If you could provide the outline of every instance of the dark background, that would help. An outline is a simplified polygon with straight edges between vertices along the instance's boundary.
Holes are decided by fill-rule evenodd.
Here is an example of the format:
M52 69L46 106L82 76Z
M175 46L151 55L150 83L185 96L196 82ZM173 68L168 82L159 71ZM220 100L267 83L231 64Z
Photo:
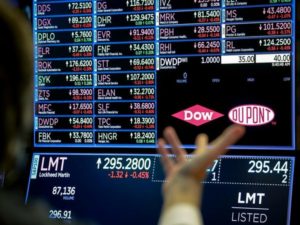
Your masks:
M300 8L298 3L297 8L297 29L296 27L297 35L297 61L296 59L297 65L296 81L297 91L297 98L296 102L297 106L296 108L297 118L297 136L296 134L297 140L297 151L293 152L289 151L280 152L282 151L241 151L232 151L228 154L243 155L271 155L292 156L296 156L296 164L294 178L293 204L292 209L292 219L291 224L296 225L300 224L300 220L298 211L297 211L300 207L300 200L299 202L300 194L300 178L299 180L300 172L300 153L299 149L300 145L300 140L299 136L300 126L300 80L299 74L300 68L299 58L300 52L300 40L299 42L300 28L299 24L300 22ZM22 9L25 15L26 14L30 20L31 18L31 12L32 0L10 0L14 5ZM66 149L56 149L56 151L66 151ZM81 151L76 149L73 151ZM32 148L30 148L29 153L30 153ZM47 149L44 150L47 151ZM88 150L91 151L91 149Z

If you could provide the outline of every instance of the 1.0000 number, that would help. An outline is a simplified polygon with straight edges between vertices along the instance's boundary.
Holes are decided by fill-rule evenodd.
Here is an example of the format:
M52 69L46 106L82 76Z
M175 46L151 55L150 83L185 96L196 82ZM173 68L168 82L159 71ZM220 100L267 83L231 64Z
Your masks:
M221 62L221 57L217 56L212 56L214 57L201 57L201 64L220 64Z

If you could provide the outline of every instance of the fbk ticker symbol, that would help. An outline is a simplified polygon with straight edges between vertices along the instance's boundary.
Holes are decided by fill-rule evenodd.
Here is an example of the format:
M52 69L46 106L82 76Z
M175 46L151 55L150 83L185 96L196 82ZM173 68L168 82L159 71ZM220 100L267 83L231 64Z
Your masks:
M219 118L224 116L223 114L216 112L208 108L204 107L200 105L195 105L191 107L183 110L172 115L174 117L179 119L196 126L199 126Z

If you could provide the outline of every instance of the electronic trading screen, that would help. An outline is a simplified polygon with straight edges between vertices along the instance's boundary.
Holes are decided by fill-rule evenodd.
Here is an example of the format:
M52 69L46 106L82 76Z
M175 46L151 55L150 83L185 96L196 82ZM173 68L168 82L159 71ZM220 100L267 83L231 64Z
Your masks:
M247 127L246 136L230 149L246 150L253 156L238 155L240 151L234 151L234 155L222 156L207 170L202 205L204 223L210 225L238 225L245 224L290 225L295 223L291 215L295 157L275 156L281 150L295 150L295 36L296 0L76 0L33 0L33 24L35 67L34 80L34 148L26 198L28 205L37 197L46 200L51 206L47 217L68 223L75 220L94 221L99 225L132 224L157 225L162 203L161 186L165 180L158 155L145 153L154 152L157 140L166 126L174 126L186 149L193 148L196 135L203 132L213 139L230 124L237 123ZM115 154L123 149L127 154ZM79 153L71 153L73 148Z
M157 224L162 202L161 197L161 184L165 181L161 166L159 156L155 155L134 156L122 155L82 154L59 154L35 153L33 157L29 183L30 188L27 194L26 202L38 197L46 200L51 206L48 212L48 218L68 221L77 220L91 220L100 224L139 224L152 225ZM204 182L204 191L202 205L204 224L213 225L255 224L276 225L290 225L291 198L293 179L294 157L246 156L223 156L214 162L207 172L207 178Z
M181 136L184 147L192 149L195 135L205 131L212 139L219 135L219 131L233 123L241 124L248 127L246 136L231 149L266 149L295 150L295 0L114 0L74 1L34 0L33 9L35 57L35 104L34 141L35 147L61 147L134 148L139 149L156 147L157 138L161 136L163 128L170 125L175 127Z

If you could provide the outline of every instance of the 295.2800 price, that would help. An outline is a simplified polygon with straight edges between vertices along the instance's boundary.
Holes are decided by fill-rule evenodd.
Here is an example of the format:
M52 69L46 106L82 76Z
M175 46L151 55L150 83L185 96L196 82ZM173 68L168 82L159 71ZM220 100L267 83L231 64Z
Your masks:
M151 167L152 162L150 158L135 158L137 157L132 158L114 157L106 157L104 158L98 158L96 163L97 167L97 169L110 170L115 170L113 169L120 170L149 170Z

